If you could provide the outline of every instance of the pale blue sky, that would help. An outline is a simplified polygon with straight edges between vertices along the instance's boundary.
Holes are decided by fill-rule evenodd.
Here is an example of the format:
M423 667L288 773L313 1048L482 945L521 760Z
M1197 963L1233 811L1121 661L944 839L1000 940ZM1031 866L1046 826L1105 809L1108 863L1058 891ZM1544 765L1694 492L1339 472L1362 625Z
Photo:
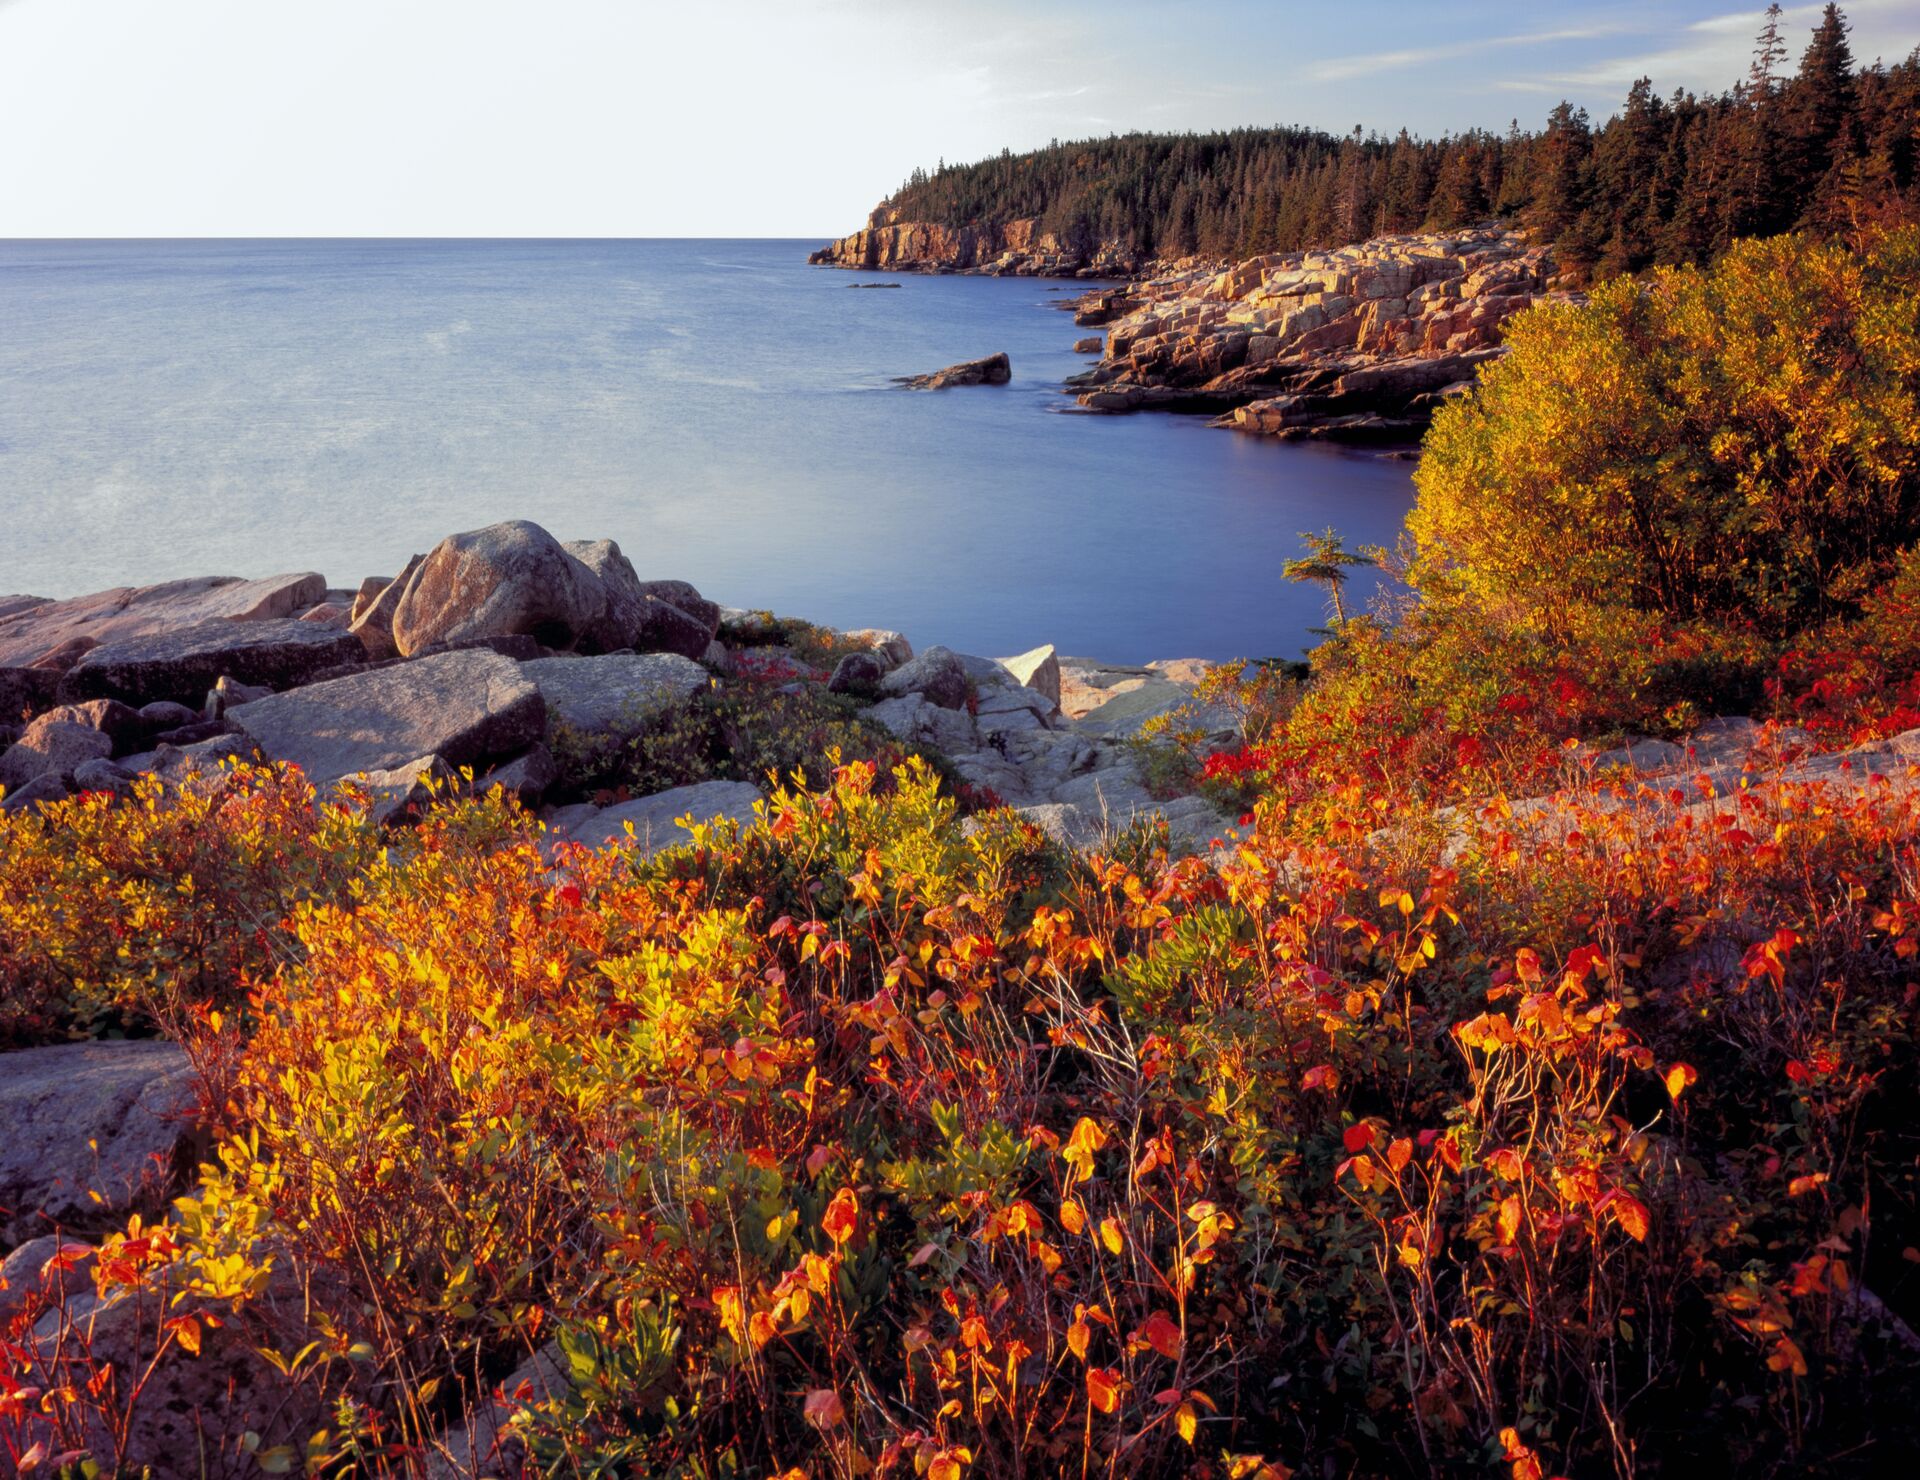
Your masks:
M1743 72L1763 6L1696 0L1543 0L1525 5L1479 0L1248 0L1179 4L1116 0L771 0L727 4L692 0L0 0L0 235L824 235L848 230L913 167L1112 131L1286 123L1426 132L1537 123L1563 95L1604 117L1642 72L1660 89L1721 90ZM1920 0L1852 0L1856 53L1896 59L1920 42ZM1788 16L1795 58L1819 5L1794 4Z

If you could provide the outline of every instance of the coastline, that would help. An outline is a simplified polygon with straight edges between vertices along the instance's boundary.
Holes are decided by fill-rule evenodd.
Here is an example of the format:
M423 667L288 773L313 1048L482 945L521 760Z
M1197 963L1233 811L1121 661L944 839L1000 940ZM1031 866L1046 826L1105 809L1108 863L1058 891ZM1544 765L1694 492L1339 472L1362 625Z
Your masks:
M1124 263L1123 281L1066 302L1078 327L1102 329L1099 363L1064 383L1084 410L1105 415L1154 410L1214 416L1216 425L1258 436L1402 449L1418 444L1438 407L1470 391L1479 366L1503 354L1501 325L1513 314L1541 302L1579 302L1558 280L1551 249L1493 221L1454 231L1381 237L1333 250L1270 254L1228 263L1189 258L1174 262L1135 261L1113 244L1068 243L1041 232L1033 219L959 228L879 219L808 256L809 263L857 270L1072 278L1104 277ZM1075 350L1093 353L1094 340L1082 339Z

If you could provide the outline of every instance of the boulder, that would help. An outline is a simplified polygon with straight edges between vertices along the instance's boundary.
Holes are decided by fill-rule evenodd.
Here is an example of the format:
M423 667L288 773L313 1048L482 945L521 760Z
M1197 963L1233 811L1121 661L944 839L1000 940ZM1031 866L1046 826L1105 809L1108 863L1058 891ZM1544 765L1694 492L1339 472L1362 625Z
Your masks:
M897 378L895 383L911 388L935 390L961 386L1008 383L1011 378L1010 361L1007 353L1001 352L977 360L959 363L931 373Z
M1225 736L1236 731L1237 717L1223 708L1194 705L1192 686L1150 675L1135 686L1126 687L1080 717L1076 724L1083 733L1105 738L1126 738L1138 736L1149 721L1190 706L1191 717L1182 719L1182 728L1199 728L1210 735Z
M122 797L130 795L137 772L104 758L96 758L87 761L75 768L72 779L72 790L77 793L103 792Z
M862 711L862 717L883 727L903 742L922 745L949 755L973 751L979 746L979 735L973 719L963 707L945 708L932 704L923 694L913 693L884 700Z
M562 1354L553 1342L538 1349L470 1407L463 1419L442 1431L429 1447L424 1469L424 1480L478 1480L490 1476L524 1473L524 1445L509 1427L509 1420L519 1404L514 1395L524 1393L526 1403L539 1403L562 1395L570 1388Z
M609 652L636 647L646 616L647 600L635 569L613 540L569 541L562 547L598 579L605 599L602 614L590 630L581 634L577 645L586 652Z
M593 817L581 819L568 834L571 840L592 848L631 845L643 856L688 842L691 836L679 821L687 816L698 824L726 818L747 827L753 825L755 804L762 800L760 789L746 782L712 781L673 789L598 811Z
M196 722L200 717L198 713L186 705L170 701L157 701L140 707L138 716L148 732L158 732L177 729Z
M717 623L712 626L672 602L657 596L647 595L643 599L639 624L628 646L640 652L677 654L696 659L702 658L713 641Z
M545 794L559 779L559 769L552 754L544 744L536 744L523 754L495 767L484 776L476 788L483 795L497 788L507 791L524 807L536 806Z
M1079 338L1074 343L1073 348L1076 353L1091 354L1098 354L1103 352L1105 340L1103 336L1095 335Z
M59 673L43 669L20 667L0 667L0 723L12 722L37 713L55 703L59 680Z
M256 700L229 710L228 720L271 759L298 764L317 785L363 772L389 770L424 756L438 755L453 767L474 766L521 751L544 735L548 710L540 690L514 661L481 648L423 657Z
M76 768L88 760L110 757L114 745L109 737L88 724L58 717L63 711L53 710L31 722L16 742L0 755L0 786L11 791L48 774L69 785Z
M880 686L882 693L891 698L915 693L924 695L930 702L943 708L958 709L966 705L970 687L967 672L956 654L942 646L932 646L920 655L886 675Z
M169 731L161 732L154 737L155 743L180 747L197 744L228 733L229 729L225 718L209 720L202 719Z
M315 671L360 655L360 644L349 634L289 618L243 621L215 620L179 629L114 640L89 650L62 678L59 695L65 703L99 697L116 698L136 706L164 699L185 703L198 701L223 674L243 683L285 688L303 682Z
M1057 704L1039 691L1022 686L1010 684L981 690L974 708L974 716L980 733L990 738L1011 731L1043 730L1052 727L1059 713Z
M184 1051L169 1042L146 1040L64 1044L0 1054L0 1149L0 1238L13 1242L50 1231L50 1225L99 1225L121 1221L129 1212L160 1207L190 1164L187 1144L192 1135L193 1075Z
M122 763L122 769L151 772L170 785L178 786L194 774L204 771L215 771L228 762L257 762L261 757L255 742L243 735L223 734L210 738L185 743L159 742L154 751L128 757ZM185 734L185 730L173 733Z
M349 614L349 625L359 622L369 607L394 581L394 577L375 576L364 578L354 592ZM415 556L415 561L422 557Z
M326 599L326 581L316 572L303 572L252 580L229 577L206 577L173 581L145 587L122 587L65 600L37 602L0 617L0 664L28 665L78 640L103 644L218 620L259 621L290 617Z
M519 664L521 676L535 685L545 701L549 722L583 735L626 737L638 732L647 719L669 705L683 703L712 682L706 670L689 658L671 653L552 656Z
M116 750L123 753L152 729L137 710L114 699L96 699L49 709L41 718L49 721L85 725L103 733L112 741Z
M369 593L365 582L355 600L354 614L348 630L358 638L364 650L364 657L379 660L400 656L393 630L394 617L410 583L424 562L425 555L414 554L400 573L377 592Z
M400 820L411 809L425 808L437 794L444 794L456 779L452 770L438 755L428 755L394 768L363 773L352 778L349 784L367 797L367 815L376 825Z
M324 602L299 614L298 620L343 630L351 625L350 608L334 602Z
M869 694L875 691L887 670L880 656L873 652L854 652L841 657L827 683L829 691L839 693Z
M1061 702L1061 669L1056 650L1053 645L1047 644L1016 656L999 660L1000 666L1007 670L1017 682L1046 696L1057 708Z
M4 1332L14 1316L36 1301L42 1310L93 1289L92 1250L68 1261L54 1262L63 1247L76 1248L70 1240L51 1233L27 1240L0 1261L0 1332Z
M223 674L205 696L200 713L200 718L208 721L222 719L231 708L268 696L273 690L265 685L251 685L238 682Z
M691 583L678 580L655 580L640 584L641 593L646 596L672 605L704 627L710 641L717 635L721 620L722 610L719 604L706 599Z
M607 590L602 580L539 525L521 519L449 536L434 547L410 579L394 613L392 635L399 653L409 656L434 643L486 635L527 634L549 648L569 648L598 632L607 612Z
M899 632L885 629L855 629L842 634L849 640L860 643L881 658L885 667L890 670L910 661L914 655L913 648L907 638Z
M236 1310L225 1302L203 1306L192 1298L164 1300L158 1291L118 1288L103 1296L83 1288L68 1304L69 1331L63 1347L56 1322L48 1318L36 1328L39 1360L51 1368L83 1343L91 1358L117 1374L138 1373L141 1394L118 1432L109 1432L96 1416L80 1436L98 1461L117 1461L110 1472L154 1480L191 1480L262 1473L261 1459L279 1450L300 1454L309 1436L328 1427L336 1412L320 1385L290 1383L261 1353L299 1351L318 1335L308 1320L307 1290L298 1271L284 1253L275 1255L265 1288ZM200 1322L200 1350L191 1354L175 1343L156 1362L154 1334L161 1321L182 1314L218 1317Z
M63 800L71 794L64 778L58 772L46 772L15 788L6 788L4 796L0 796L0 812L12 813L25 811L31 807Z

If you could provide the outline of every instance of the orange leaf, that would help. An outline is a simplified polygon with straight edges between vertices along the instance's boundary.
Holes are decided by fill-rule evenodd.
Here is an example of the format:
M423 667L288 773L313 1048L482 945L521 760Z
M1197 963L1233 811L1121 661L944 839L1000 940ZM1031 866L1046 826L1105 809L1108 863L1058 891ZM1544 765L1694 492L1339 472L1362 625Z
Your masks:
M836 1244L844 1244L851 1240L856 1229L859 1209L857 1197L851 1189L843 1188L836 1193L823 1217L822 1228Z
M1645 1205L1633 1197L1618 1193L1610 1205L1614 1215L1628 1234L1637 1241L1644 1241L1648 1235L1650 1224L1650 1214Z
M1109 1217L1102 1220L1100 1227L1101 1240L1111 1254L1117 1255L1121 1253L1124 1245L1122 1229L1117 1219Z
M1143 1342L1168 1359L1178 1359L1184 1339L1178 1324L1164 1312L1156 1310L1150 1314L1144 1323L1134 1334L1136 1340Z
M1095 1409L1107 1415L1116 1411L1120 1401L1121 1379L1118 1373L1108 1368L1090 1368L1087 1373L1086 1382L1089 1400Z
M1497 1221L1499 1236L1502 1243L1511 1245L1516 1240L1521 1226L1523 1210L1520 1198L1514 1194L1503 1199L1498 1208Z
M1668 1071L1665 1077L1665 1084L1671 1098L1676 1101L1697 1079L1696 1071L1688 1064L1681 1062L1673 1065Z

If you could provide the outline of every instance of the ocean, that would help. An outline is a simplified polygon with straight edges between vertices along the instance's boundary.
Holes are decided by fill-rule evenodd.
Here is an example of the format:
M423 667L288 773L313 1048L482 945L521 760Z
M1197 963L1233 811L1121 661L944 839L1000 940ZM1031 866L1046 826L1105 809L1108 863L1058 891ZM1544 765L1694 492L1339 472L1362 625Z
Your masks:
M1064 652L1126 662L1175 657L1297 656L1324 617L1324 595L1280 578L1302 531L1334 526L1354 543L1393 541L1412 499L1410 462L1242 437L1178 415L1077 415L1060 382L1090 360L1070 348L1085 331L1052 307L1085 285L1016 278L886 276L808 267L809 240L0 241L0 591L56 596L190 575L320 569L336 587L392 571L447 533L520 516L566 539L614 537L644 578L684 578L718 601L846 626L884 626L967 651L1006 655L1052 641ZM1011 385L911 393L889 380L1001 350L1012 356ZM1361 571L1351 590L1364 604L1373 578Z

